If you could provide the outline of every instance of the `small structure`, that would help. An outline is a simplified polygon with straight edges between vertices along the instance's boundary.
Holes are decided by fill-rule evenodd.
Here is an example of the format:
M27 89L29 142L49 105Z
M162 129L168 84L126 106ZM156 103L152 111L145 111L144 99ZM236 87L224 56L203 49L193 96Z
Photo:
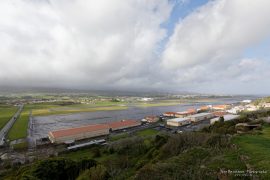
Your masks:
M229 108L229 105L224 105L226 104L222 105L213 105L212 108L214 110L225 110Z
M229 114L225 111L216 111L211 113L213 114L213 115L217 117L221 117L227 114Z
M119 130L127 128L135 127L141 125L141 123L139 121L135 120L122 120L120 121L119 121L107 123L109 127L109 130L112 131Z
M175 115L175 117L183 118L197 113L198 112L194 109L188 109L187 111L177 112Z
M215 116L211 113L199 113L197 114L186 117L189 118L190 118L191 122L198 122L204 120L210 119L211 118Z
M263 103L262 106L264 108L270 108L270 103Z
M210 107L212 106L202 106L197 110L202 111L206 111L210 110Z
M236 119L241 116L237 115L227 114L223 116L224 119L224 121L228 121ZM210 120L210 123L213 124L216 122L217 122L221 119L219 118L222 117L222 116L218 117L217 117Z
M163 113L163 116L168 117L177 117L175 116L179 113L173 112L167 112Z
M253 125L246 123L239 123L235 125L235 127L237 131L237 133L244 133L251 130L256 128L260 128L261 126L261 124L251 124Z
M255 111L259 110L259 106L256 106L252 104L249 104L245 106L247 111Z
M243 106L236 106L228 110L227 111L227 112L233 114L237 114L245 110L245 107Z
M109 133L109 126L106 124L97 124L93 125L90 125L74 128L65 129L54 131L49 132L48 136L49 138L52 143L63 143L65 142L75 140L73 141L84 139L101 136L104 135L108 135Z
M170 126L178 126L176 127L186 125L191 123L190 118L173 118L175 119L171 119L167 120L167 125Z
M242 103L251 103L253 101L251 100L246 99L248 100L243 100Z
M147 116L141 121L143 122L154 123L158 121L159 119L159 117L155 116L153 116L149 115L151 116Z
M77 149L88 146L95 144L99 144L104 143L107 141L105 139L101 139L99 140L95 140L88 142L84 143L71 146L67 147L68 150L72 150Z

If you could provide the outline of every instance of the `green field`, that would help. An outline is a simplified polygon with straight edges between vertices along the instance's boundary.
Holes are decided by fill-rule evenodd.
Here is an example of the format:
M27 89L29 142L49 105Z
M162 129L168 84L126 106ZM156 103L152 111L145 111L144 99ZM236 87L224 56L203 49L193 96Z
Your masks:
M128 108L126 107L117 106L113 106L111 107L102 107L84 108L75 108L71 107L65 108L59 108L41 109L34 109L33 112L33 116L44 116L48 115L63 114L69 114L73 113L88 112L105 111L122 110L124 110Z
M22 150L27 148L28 146L27 142L23 142L18 144L12 145L14 150Z
M59 114L67 114L85 112L105 111L122 110L124 110L128 108L127 106L120 106L116 105L108 106L103 106L101 105L97 106L90 104L76 104L61 106L63 105L51 104L35 104L31 105L28 105L29 109L32 109L32 112L33 116L43 116Z
M26 107L25 106L20 116L16 121L10 130L8 134L8 139L11 140L19 139L27 137L27 132L29 117L29 109Z
M255 170L265 170L269 172L265 175L265 177L270 178L270 125L263 127L262 134L256 135L247 135L237 136L233 139L233 143L237 144L238 145L240 149L240 153L246 156L247 158L247 163L251 165Z
M0 128L1 130L4 126L11 118L16 112L18 109L18 108L13 106L9 106L1 105L0 108Z
M110 137L110 141L117 141L117 140L129 137L129 134L127 133L122 133L120 134L115 135L111 136Z
M74 152L70 152L63 154L58 155L61 157L69 158L75 160L86 158L92 158L93 154L91 151L91 149L81 149L83 150L72 151Z
M136 134L139 136L148 136L155 135L160 131L153 129L144 129L146 130L138 131Z
M159 102L155 103L140 103L136 105L139 107L154 107L167 106L171 106L180 105L180 103L178 102Z

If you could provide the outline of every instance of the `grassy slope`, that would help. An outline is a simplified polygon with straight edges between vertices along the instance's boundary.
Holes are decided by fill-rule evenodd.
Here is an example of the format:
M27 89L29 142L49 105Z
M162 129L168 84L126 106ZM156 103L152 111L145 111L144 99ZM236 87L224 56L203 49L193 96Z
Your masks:
M0 129L4 128L3 127L10 119L16 112L17 111L17 107L11 106L0 106Z
M254 169L255 170L265 170L269 173L265 175L269 178L270 178L270 127L269 125L265 127L264 127L261 135L246 135L238 136L233 139L233 142L239 146L240 148L240 153L243 154L248 157L247 163L251 165Z
M63 157L71 159L76 160L84 158L92 158L93 154L91 151L91 149L83 149L81 150L75 151L64 154L61 154L60 157Z

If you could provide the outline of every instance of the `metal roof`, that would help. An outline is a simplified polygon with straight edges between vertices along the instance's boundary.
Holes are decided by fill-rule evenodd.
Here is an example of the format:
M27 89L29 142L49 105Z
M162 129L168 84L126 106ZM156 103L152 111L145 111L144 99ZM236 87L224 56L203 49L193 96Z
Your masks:
M93 124L95 125L90 125L84 126L73 128L65 129L54 131L52 131L50 132L53 137L55 138L67 136L70 136L83 133L90 132L107 129L109 130L109 126L106 124Z
M188 116L190 118L194 118L203 116L212 115L212 113L200 113L196 114Z
M176 118L172 119L168 119L167 122L169 121L170 122L180 122L190 120L190 118Z

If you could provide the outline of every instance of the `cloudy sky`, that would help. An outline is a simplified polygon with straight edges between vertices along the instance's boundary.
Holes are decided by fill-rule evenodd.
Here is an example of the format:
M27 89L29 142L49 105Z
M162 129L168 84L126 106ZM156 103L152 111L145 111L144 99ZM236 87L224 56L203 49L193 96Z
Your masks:
M9 0L2 0L0 4L0 86L60 87L65 88L90 89L148 90L187 91L209 93L262 94L270 94L270 0L264 0L140 0Z

